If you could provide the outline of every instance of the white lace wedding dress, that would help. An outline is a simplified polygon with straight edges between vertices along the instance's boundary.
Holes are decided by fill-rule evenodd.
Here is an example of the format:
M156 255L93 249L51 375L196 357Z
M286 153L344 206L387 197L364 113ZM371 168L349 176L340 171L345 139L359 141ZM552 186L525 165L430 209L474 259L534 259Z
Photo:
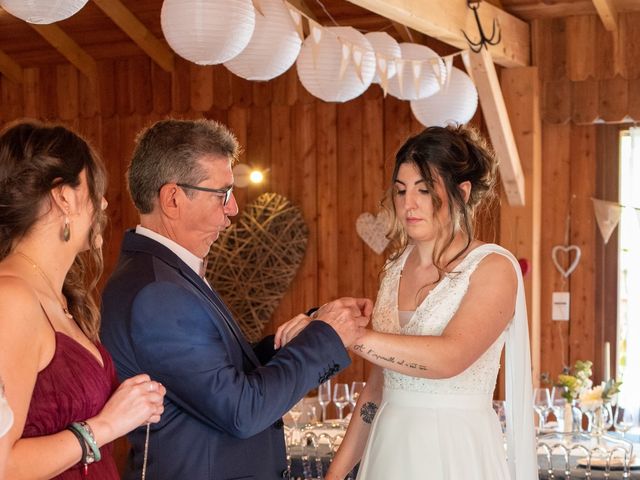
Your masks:
M526 311L517 313L510 325L477 361L457 376L446 379L427 379L407 376L385 368L382 401L374 420L359 470L358 480L407 480L430 479L438 480L457 479L472 480L533 479L537 476L534 442L529 351L526 335ZM520 275L518 264L509 252L496 245L486 244L471 251L456 268L457 273L444 277L419 306L407 324L401 327L398 314L397 299L400 274L411 247L390 267L381 283L373 316L373 328L381 332L409 335L440 335L457 310L468 287L470 276L483 258L490 253L499 253L509 257ZM507 383L507 411L508 433L512 462L508 462L499 420L492 407L492 397L499 368L501 351L506 339L513 344L518 337L517 354L508 348ZM522 282L519 278L519 297L518 308L524 309ZM512 370L515 363L518 371Z

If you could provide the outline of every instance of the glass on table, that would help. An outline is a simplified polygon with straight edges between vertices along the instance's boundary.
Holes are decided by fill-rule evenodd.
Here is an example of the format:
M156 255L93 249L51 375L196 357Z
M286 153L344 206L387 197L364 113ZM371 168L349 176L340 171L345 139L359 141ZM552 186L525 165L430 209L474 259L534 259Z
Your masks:
M325 382L319 385L318 390L318 402L321 406L322 410L322 422L325 422L327 420L326 407L331 403L332 397L332 385L330 379Z
M366 385L366 382L355 381L351 383L351 388L349 394L349 402L351 406L351 411L353 412L355 408L357 402L360 395L363 391Z
M333 402L336 406L338 411L338 417L341 421L344 417L343 412L345 406L350 403L349 389L347 384L343 383L336 383L334 387L333 398Z
M557 424L557 431L564 431L564 422L565 410L567 402L564 396L563 396L567 388L563 386L554 386L551 391L551 410L556 420Z
M538 429L539 433L543 429L546 422L548 413L551 409L551 399L550 392L548 388L534 388L533 397L533 407L539 418Z
M621 433L623 438L625 438L627 432L632 428L638 425L639 420L638 418L639 408L625 407L618 404L615 409L614 420L613 425L616 432Z

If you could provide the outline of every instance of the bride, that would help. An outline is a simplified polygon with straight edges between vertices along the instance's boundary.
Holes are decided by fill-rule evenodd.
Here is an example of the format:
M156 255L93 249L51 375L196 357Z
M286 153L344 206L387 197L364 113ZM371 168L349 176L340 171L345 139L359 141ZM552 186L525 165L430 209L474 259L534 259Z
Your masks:
M390 195L392 253L385 267L373 316L373 331L369 330L351 350L374 364L364 390L360 397L344 440L325 478L340 480L360 461L358 480L419 479L454 479L531 480L537 477L527 321L522 278L517 260L505 249L495 244L485 244L474 238L474 213L493 196L497 161L476 132L463 127L430 127L407 141L397 153ZM506 342L507 452L497 416L491 407L502 348Z

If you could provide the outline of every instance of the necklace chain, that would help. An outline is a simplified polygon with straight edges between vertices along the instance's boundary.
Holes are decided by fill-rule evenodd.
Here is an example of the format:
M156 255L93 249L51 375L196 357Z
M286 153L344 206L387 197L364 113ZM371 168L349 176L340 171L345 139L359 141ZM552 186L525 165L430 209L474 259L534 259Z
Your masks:
M66 317L70 319L74 319L72 315L69 311L63 298L59 297L51 281L44 271L36 264L34 260L22 252L16 251L15 253L27 261L38 273L45 281L47 285L58 301Z

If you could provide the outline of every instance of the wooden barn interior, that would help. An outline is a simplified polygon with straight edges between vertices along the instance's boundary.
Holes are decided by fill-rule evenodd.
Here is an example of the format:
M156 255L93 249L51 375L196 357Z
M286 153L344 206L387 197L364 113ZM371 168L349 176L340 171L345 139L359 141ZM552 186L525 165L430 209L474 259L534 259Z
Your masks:
M413 117L408 102L386 95L379 85L372 85L363 95L344 103L327 103L309 94L298 80L295 66L269 82L252 82L235 76L222 65L199 66L176 55L164 39L160 21L161 0L91 0L78 14L52 25L32 25L0 10L0 126L26 116L69 125L90 139L108 167L109 226L104 248L106 278L116 262L124 231L137 225L137 214L128 195L124 176L138 130L164 117L216 119L228 125L243 146L241 160L268 171L264 184L234 190L241 210L263 192L279 192L301 208L310 233L306 253L296 277L264 329L268 333L293 316L342 295L375 297L384 257L372 251L355 232L355 221L364 211L375 214L391 175L395 152L408 136L425 128ZM620 133L640 119L640 0L484 0L478 13L487 33L498 18L502 41L471 57L473 77L479 92L479 107L471 122L490 137L500 156L501 202L479 221L482 239L502 244L527 263L526 284L535 385L555 376L578 359L594 359L594 381L603 378L603 344L609 342L615 359L617 292L617 232L605 245L593 214L592 198L618 202L618 146ZM286 0L322 26L351 26L363 32L385 31L399 41L425 44L443 56L469 48L462 32L476 39L478 32L472 11L464 0ZM578 267L567 279L555 268L550 255L554 245L578 245L583 253ZM552 291L571 293L570 322L552 321ZM341 382L366 378L367 365L356 357L352 366L339 376ZM454 65L465 69L458 55ZM500 385L495 396L505 395Z

